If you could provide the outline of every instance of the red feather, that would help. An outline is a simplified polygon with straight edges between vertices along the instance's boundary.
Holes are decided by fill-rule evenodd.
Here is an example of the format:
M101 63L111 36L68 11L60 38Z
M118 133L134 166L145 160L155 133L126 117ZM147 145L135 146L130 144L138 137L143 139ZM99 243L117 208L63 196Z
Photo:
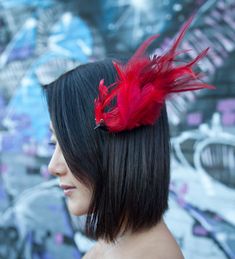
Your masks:
M113 62L117 72L118 78L116 82L108 87L104 85L104 80L100 80L99 91L99 95L95 102L95 118L97 127L104 126L111 132L118 132L135 128L144 125L153 125L160 116L161 109L165 101L166 97L172 93L179 92L196 90L206 88L213 89L214 87L200 81L201 75L193 70L194 65L207 54L208 48L203 51L195 58L191 62L182 64L177 66L176 56L177 57L186 51L180 51L176 52L178 46L182 40L193 18L191 17L185 24L180 31L179 35L170 49L163 56L155 56L151 59L145 55L145 51L150 44L159 36L157 35L152 36L143 43L126 65L124 65ZM115 107L110 105L114 99L116 102Z

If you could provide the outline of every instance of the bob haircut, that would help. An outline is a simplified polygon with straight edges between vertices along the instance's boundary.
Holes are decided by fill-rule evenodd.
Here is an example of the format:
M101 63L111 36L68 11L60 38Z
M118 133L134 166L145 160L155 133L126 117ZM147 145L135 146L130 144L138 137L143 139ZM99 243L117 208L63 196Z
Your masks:
M95 129L94 100L98 95L98 87L100 80L104 79L105 84L109 85L115 82L117 76L116 71L110 58L102 61L81 65L59 77L56 81L44 86L51 121L59 144L65 159L73 175L80 181L92 188L93 194L86 221L85 231L88 236L94 239L102 238L108 242L114 242L119 235L127 231L135 232L153 227L161 220L163 213L168 209L169 178L170 165L169 152L169 129L165 105L161 112L161 116L153 126L144 126L128 131L113 133L99 129Z

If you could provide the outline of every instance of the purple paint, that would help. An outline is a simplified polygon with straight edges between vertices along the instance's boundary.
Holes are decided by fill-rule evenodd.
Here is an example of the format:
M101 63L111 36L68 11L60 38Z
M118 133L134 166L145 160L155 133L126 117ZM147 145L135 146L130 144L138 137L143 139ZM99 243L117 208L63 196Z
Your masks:
M8 61L9 62L19 59L21 59L19 60L25 59L32 55L34 51L33 47L31 46L25 46L22 48L17 48L12 51L9 56Z
M72 254L72 257L75 259L80 259L81 258L81 254L78 250L74 250Z
M3 189L1 185L0 186L0 200L5 200L7 197L5 190Z
M184 208L186 206L186 202L185 202L184 198L180 197L177 199L177 201L180 207Z
M7 164L3 163L0 165L0 173L3 174L7 173L8 168Z
M187 121L188 125L192 126L195 125L197 126L198 125L202 123L202 114L198 112L194 113L191 113L187 115Z
M48 170L47 166L43 165L42 167L41 165L40 172L44 179L49 179L50 178L50 174Z
M218 6L217 4L218 8L219 8L224 10L225 8L225 3L222 1L218 1Z
M214 218L213 216L214 220L216 220L218 222L222 222L223 221L222 217L217 214L215 214Z
M42 256L41 254L42 259L54 259L54 256L47 251L45 251L44 251Z
M54 211L58 212L62 212L63 210L64 209L60 206L56 204L50 204L46 207L49 207L47 208L53 212L56 212Z
M185 182L180 188L180 194L183 195L187 193L188 191L188 186Z
M37 153L37 147L35 143L31 143L26 146L24 146L24 154L31 156L35 156Z
M198 0L195 2L199 5L200 5L204 4L205 0Z
M56 244L61 245L62 244L64 239L63 240L63 235L60 233L56 233L55 236L55 240Z
M5 152L22 152L22 148L24 143L22 134L19 133L21 132L15 132L13 133L7 132L3 134L2 139L2 151Z
M71 224L70 223L69 217L69 213L65 213L67 212L64 210L63 217L64 228L66 229L66 234L72 236L74 231L72 228Z
M197 226L193 228L193 234L197 236L207 236L208 234L207 230L203 227L201 226Z
M220 100L217 105L217 110L222 112L231 111L235 111L235 98L230 98L232 99Z
M18 130L22 130L30 127L31 126L32 126L31 118L26 114L15 114L17 113L13 114L10 118L12 121L17 122L15 129Z
M235 112L233 113L227 112L223 114L222 115L222 124L225 126L231 126L235 124Z

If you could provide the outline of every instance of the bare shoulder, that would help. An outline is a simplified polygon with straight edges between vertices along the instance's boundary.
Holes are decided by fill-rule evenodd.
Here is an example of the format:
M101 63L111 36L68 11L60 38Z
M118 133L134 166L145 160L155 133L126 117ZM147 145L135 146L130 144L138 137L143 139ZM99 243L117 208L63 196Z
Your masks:
M161 247L161 244L158 245L158 249L155 249L155 254L154 252L151 258L166 259L184 259L184 257L180 249L177 245L168 243L168 245L164 244L163 243Z
M129 258L137 259L141 259L145 258L152 259L184 259L184 257L180 249L180 248L173 246L172 248L172 244L168 244L159 242L156 244L148 244L136 247L133 247L131 251L126 255L119 258L131 259Z
M99 252L95 246L97 245L95 245L92 249L87 252L82 258L83 259L93 259L97 258L97 253Z
M168 229L164 223L162 226L158 227L157 231L151 233L143 232L142 234L132 235L129 237L120 239L114 243L107 243L100 239L94 246L83 258L84 259L140 259L146 258L151 259L184 259L182 252L175 239L171 233Z
M184 257L179 246L176 241L174 237L168 228L165 224L162 224L155 233L151 236L150 235L141 240L143 244L139 243L137 247L136 254L137 256L132 258L146 258L146 257L150 259L184 259Z
M98 241L100 242L98 242L81 258L84 259L97 259L102 258L102 252L103 254L102 250L103 252L102 247L102 242Z
M152 251L156 250L155 251L155 255L157 255L156 259L157 258L162 259L173 259L171 258L178 259L184 259L183 253L182 252L180 248L175 239L169 231L164 237L159 239L155 244L156 244ZM154 256L153 258L155 258Z
M101 243L94 244L96 245L92 249L86 253L82 259L102 259L106 258L129 259L133 258L137 259L141 259L145 258L154 259L184 259L183 255L178 247L171 243L167 242L167 246L165 241L164 243L159 242L156 246L152 246L152 247L148 245L143 247L134 245L128 249L125 250L125 248L121 251L106 249L108 248Z

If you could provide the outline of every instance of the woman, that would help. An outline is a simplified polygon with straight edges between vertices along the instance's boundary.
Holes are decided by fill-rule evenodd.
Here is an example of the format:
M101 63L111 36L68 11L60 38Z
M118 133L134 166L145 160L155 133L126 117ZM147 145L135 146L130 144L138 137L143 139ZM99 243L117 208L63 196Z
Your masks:
M71 213L78 216L87 214L86 229L87 235L97 240L96 245L85 255L83 259L116 258L182 259L183 256L174 238L165 224L162 216L168 207L168 197L170 176L169 171L170 160L169 155L169 134L167 116L165 105L165 99L170 93L211 87L198 81L199 75L192 70L193 65L206 54L207 50L203 51L199 56L189 63L177 66L173 59L181 52L175 52L191 21L188 21L183 27L178 37L170 50L161 56L150 58L145 55L145 50L156 37L151 37L141 46L127 64L113 63L110 59L79 66L45 87L45 91L51 120L52 142L56 145L55 150L48 167L51 174L60 178L60 184L66 195L68 208Z

